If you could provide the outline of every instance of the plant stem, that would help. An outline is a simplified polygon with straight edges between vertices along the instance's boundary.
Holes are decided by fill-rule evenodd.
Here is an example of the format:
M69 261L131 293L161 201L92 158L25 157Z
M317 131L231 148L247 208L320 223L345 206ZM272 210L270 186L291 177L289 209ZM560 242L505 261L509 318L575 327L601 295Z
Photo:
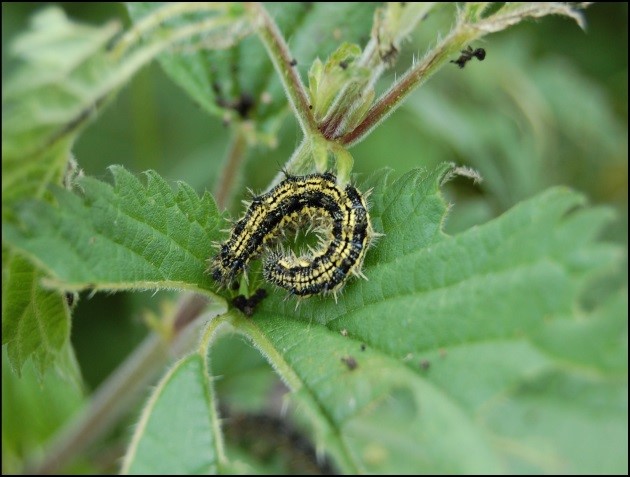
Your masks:
M142 393L170 358L174 350L183 347L183 342L191 339L190 332L183 332L197 327L190 326L207 306L208 302L207 298L196 294L186 294L180 301L175 312L172 341L167 342L156 333L151 333L95 392L86 408L72 421L54 436L41 461L27 466L24 473L34 475L59 473L81 452L88 446L109 431L140 397Z
M225 163L215 189L215 199L220 210L225 208L232 193L236 182L241 165L245 156L247 143L245 130L246 125L242 123L235 126L233 135Z
M448 35L420 61L404 74L389 90L384 93L370 109L361 123L351 131L339 138L340 143L347 146L353 145L365 138L369 132L401 105L410 93L422 84L440 68L448 59L450 55L457 53L466 45L473 41L489 34L501 31L522 21L527 18L538 18L552 14L564 15L574 19L582 28L584 24L579 9L584 8L585 4L579 5L575 8L567 4L555 3L509 3L499 8L497 12L487 17L481 17L488 5L482 4L467 3L459 13L457 23Z
M462 24L460 28L456 28L435 48L422 60L409 70L387 91L382 95L370 109L361 123L351 131L340 138L340 142L348 147L362 140L375 127L401 105L410 93L422 84L446 62L451 54L458 51L468 42L478 37L482 33L470 28L466 28Z
M245 8L251 13L252 23L259 24L258 33L260 38L267 51L280 78L292 108L304 134L309 135L319 134L316 123L310 108L310 101L307 95L305 87L295 67L295 60L292 56L282 34L262 4L257 2L245 2Z

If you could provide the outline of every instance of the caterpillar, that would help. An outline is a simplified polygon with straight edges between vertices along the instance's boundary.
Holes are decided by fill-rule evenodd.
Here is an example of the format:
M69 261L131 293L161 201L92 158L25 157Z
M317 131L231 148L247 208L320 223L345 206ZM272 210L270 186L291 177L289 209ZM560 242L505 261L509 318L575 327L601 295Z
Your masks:
M267 281L300 297L332 292L336 295L351 275L363 276L361 269L366 252L374 236L365 199L355 187L348 185L344 188L337 185L335 176L330 173L288 177L268 192L253 198L244 216L234 224L229 237L212 260L210 270L214 280L224 285L228 284L246 269L248 262L262 253L264 248L271 249L263 261L263 276ZM302 256L273 249L273 244L289 229L299 228L305 224L317 225L319 230L324 232L317 250Z

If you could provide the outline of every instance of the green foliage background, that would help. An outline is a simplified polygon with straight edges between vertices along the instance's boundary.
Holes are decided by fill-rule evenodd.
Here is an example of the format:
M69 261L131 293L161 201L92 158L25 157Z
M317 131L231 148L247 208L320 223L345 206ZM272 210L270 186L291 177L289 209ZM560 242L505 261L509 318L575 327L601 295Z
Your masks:
M497 217L521 201L554 185L568 185L585 194L592 203L612 205L618 215L603 232L606 239L626 247L628 234L627 170L627 4L595 4L585 12L588 28L585 34L568 19L546 18L490 37L482 43L489 55L483 63L473 62L463 70L445 67L367 139L352 150L360 181L386 165L393 169L391 180L416 167L432 170L446 160L477 168L485 180L478 188L459 178L446 187L446 195L453 204L445 230L454 234ZM214 188L228 144L228 129L192 102L154 63L140 72L78 140L73 152L87 175L111 182L106 166L120 163L135 174L152 168L170 182L184 180L200 193ZM84 293L73 315L72 342L84 382L68 385L50 372L41 387L29 365L21 382L11 374L3 351L3 471L20 470L22 454L36 450L77 409L84 394L97 387L147 334L141 317L149 307L156 311L171 298L169 292L88 296ZM213 351L213 374L226 376L216 383L219 399L239 411L258 410L271 404L267 397L282 386L259 355L237 338L227 337ZM275 149L260 147L250 154L239 182L258 191L267 185L301 138L289 113L283 120ZM28 16L40 6L3 3L3 80L14 66L6 50L11 38L25 28ZM72 470L95 472L116 469L108 451L129 438L126 426L136 420L137 412L100 447L92 450ZM99 25L113 17L128 23L126 10L118 4L61 4L71 17ZM597 303L627 284L627 254L616 273L585 293L585 302ZM424 27L405 46L399 65L406 65L435 39L435 29ZM569 401L577 396L591 404L601 402L601 396L580 394L581 389L570 389L558 376L547 376L548 382L531 382L530 386L556 386ZM405 406L416 397L401 388L386 409L395 425L402 425ZM617 390L618 401L591 406L602 415L611 409L627 407L627 388ZM504 422L504 431L510 434L511 417L524 409L499 409L489 419ZM428 21L430 26L448 25L452 12L439 11ZM440 369L445 386L458 369L452 361L453 369ZM479 397L455 389L472 408ZM366 460L374 464L368 470L379 470L378 448ZM370 428L353 429L357 437L378 430L378 421ZM580 344L580 333L590 336L589 330L566 330ZM622 313L623 299L613 299L614 312ZM437 348L425 357L433 363L440 357ZM603 368L616 371L618 363L596 363ZM278 329L269 333L279 338L290 331ZM303 78L309 65L297 63ZM198 366L193 357L181 367ZM466 355L453 357L466 367ZM521 358L536 360L523 348ZM479 360L486 358L482 349L478 350ZM558 343L546 343L558 352ZM240 211L236 200L231 213ZM545 469L558 471L553 462ZM547 338L541 330L539 345ZM575 362L583 356L564 357ZM619 466L601 470L623 471ZM382 82L392 81L393 71ZM332 334L321 340L335 340Z

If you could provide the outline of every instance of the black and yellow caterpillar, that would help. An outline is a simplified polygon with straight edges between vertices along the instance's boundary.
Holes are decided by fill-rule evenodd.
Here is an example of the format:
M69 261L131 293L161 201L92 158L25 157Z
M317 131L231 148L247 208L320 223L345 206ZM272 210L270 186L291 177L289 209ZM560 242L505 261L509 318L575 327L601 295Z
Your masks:
M228 240L220 246L218 254L213 258L210 268L213 279L225 285L231 283L245 269L250 260L261 255L265 247L270 248L286 230L317 222L322 233L319 248L307 255L298 257L293 254L271 249L263 261L263 275L266 280L287 290L292 294L304 297L322 293L337 292L352 274L362 276L361 269L366 252L374 235L365 199L355 187L348 185L343 188L337 185L335 176L329 173L300 176L289 176L267 193L254 197L244 216L234 224Z

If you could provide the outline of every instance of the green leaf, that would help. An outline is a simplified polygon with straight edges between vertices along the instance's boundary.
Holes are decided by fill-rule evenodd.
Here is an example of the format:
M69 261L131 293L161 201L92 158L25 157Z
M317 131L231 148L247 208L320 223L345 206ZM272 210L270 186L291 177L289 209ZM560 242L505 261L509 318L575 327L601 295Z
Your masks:
M60 184L70 162L72 145L82 127L95 116L96 110L112 96L127 80L160 51L177 39L161 38L148 45L137 47L137 38L122 55L107 51L120 28L116 22L96 27L79 24L69 20L58 7L48 7L32 17L30 29L16 39L10 51L22 61L3 85L2 158L2 211L3 221L14 216L14 203L27 198L43 198L51 183ZM3 278L2 317L3 343L9 343L8 355L14 369L19 371L28 355L34 354L38 369L43 369L58 352L69 335L69 314L62 295L41 288L42 273L15 256L15 251L3 249Z
M12 206L16 201L29 197L42 197L49 183L60 183L70 156L70 150L79 127L91 117L94 105L103 99L104 91L97 82L105 79L102 57L106 44L119 29L113 22L102 27L90 27L70 22L59 8L47 8L33 17L31 28L13 43L11 51L23 61L3 85L2 155L2 214L4 220L13 214ZM43 289L40 284L42 274L13 251L5 250L3 245L2 342L8 345L8 356L14 370L19 373L27 358L32 355L40 372L53 361L69 338L69 313L63 296L57 292Z
M20 379L10 368L5 346L3 347L2 370L2 469L5 474L24 473L23 465L26 459L40 454L51 437L72 417L79 411L84 402L84 396L78 367L70 345L66 342L56 366L47 368L43 373L29 360L22 371Z
M160 62L166 73L210 114L221 116L231 110L236 110L247 101L253 101L251 109L244 115L259 122L259 129L274 134L280 125L280 120L288 110L286 97L269 58L259 40L251 35L229 50L221 51L201 50L184 55L176 53L165 53L160 56ZM375 4L346 2L328 3L309 2L305 3L290 2L286 3L267 3L265 6L287 40L300 72L305 76L315 57L325 58L338 47L341 42L361 43L369 38ZM131 18L136 24L157 11L162 5L156 2L128 2L127 7ZM197 22L202 14L192 12L168 23L173 25Z
M3 259L2 302L2 343L7 345L7 355L14 371L19 374L28 357L32 355L37 370L42 373L58 355L64 344L68 343L70 330L69 311L65 298L59 293L43 289L40 285L42 273L23 257L13 252L7 252Z
M213 374L222 378L215 383L215 388L220 401L228 403L232 412L239 412L256 413L263 409L270 394L278 384L279 378L260 354L238 335L230 334L223 336L213 343L209 357Z
M211 24L204 30L175 30L166 35L157 35L145 44L139 45L140 37L123 36L113 49L115 37L121 28L115 21L99 28L71 22L58 7L48 7L33 16L30 29L15 40L11 51L22 61L3 86L2 165L3 221L15 215L14 204L26 198L43 198L50 183L59 184L71 159L71 147L82 127L95 116L96 110L114 95L117 89L160 52L182 40L193 39L201 33L209 35L215 32ZM18 372L27 357L34 353L39 368L46 366L69 337L69 314L63 298L59 293L41 289L42 273L15 256L15 252L3 249L3 343L9 343L9 358ZM120 287L120 281L128 278L111 268L108 275L84 273L80 276L105 277L114 281L113 288ZM111 261L111 255L93 255L89 248L110 252L116 248L84 247L84 252L99 260L98 268ZM83 268L86 263L74 260L73 266ZM182 194L191 194L186 190L182 189ZM182 273L169 273L178 277ZM40 204L40 211L47 207ZM84 283L78 287L90 286Z
M111 92L114 85L110 84L114 75L113 65L105 60L105 48L120 28L114 22L101 27L92 27L71 22L59 8L53 7L41 11L33 17L30 30L18 37L12 46L12 52L23 61L7 81L3 93L3 113L6 120L2 125L3 163L3 192L12 191L13 187L24 188L22 180L35 167L41 170L44 165L36 163L34 156L41 153L61 139L76 136L77 128L92 116L93 108L105 99L105 95ZM24 158L32 159L25 164Z
M424 165L440 162L442 158L454 155L478 170L484 178L481 188L493 197L495 207L506 210L517 202L559 183L568 184L592 197L611 198L615 189L610 170L623 169L627 149L626 124L616 117L610 106L611 102L602 87L573 66L553 56L545 60L536 55L534 44L526 40L527 31L522 36L508 37L492 45L491 56L480 68L470 68L464 80L457 70L445 73L428 89L421 88L408 99L404 106L417 126L413 130L425 147L422 160ZM453 96L452 89L460 89L460 95ZM528 101L516 101L512 98L528 98ZM485 214L489 217L493 216L491 207ZM486 108L498 113L489 116ZM583 101L572 101L579 96ZM457 214L461 212L459 200Z
M607 209L585 209L582 196L563 188L552 189L517 206L498 219L451 237L441 231L448 208L438 188L454 168L445 164L428 175L413 171L393 184L374 178L363 187L376 184L370 199L374 229L385 234L368 253L363 271L370 281L355 280L348 284L338 304L330 297L304 299L296 311L294 304L275 293L263 302L252 319L235 319L235 329L249 336L293 390L299 409L311 415L320 439L344 472L435 473L542 472L626 472L627 456L627 314L623 297L590 314L580 311L579 295L595 277L613 268L621 256L618 249L593 240L611 215Z
M567 363L595 373L602 370L609 374L623 376L627 371L628 357L627 334L627 320L621 320L620 317L627 316L628 304L627 294L619 294L611 297L599 308L588 314L572 319L569 315L561 319L546 322L534 336L535 344L560 360L566 360Z
M207 193L201 198L185 183L179 182L176 193L156 172L148 171L146 186L120 166L112 166L110 170L114 178L113 186L88 177L78 180L78 186L84 194L83 198L62 189L53 191L59 206L39 201L27 201L18 208L19 225L5 225L5 240L22 250L53 277L50 283L65 290L96 289L188 289L206 293L216 287L207 273L207 260L213 252L212 242L220 238L219 228L223 220L212 197Z
M369 78L369 70L366 68L358 68L354 67L353 63L361 54L361 50L359 46L355 44L343 43L327 58L324 65L319 58L315 60L311 66L308 74L309 82L309 94L311 103L313 107L313 114L316 120L320 121L328 111L336 95L340 90L344 83L354 79L365 79Z
M137 425L132 442L125 457L122 474L217 474L224 462L222 437L220 433L218 420L214 406L213 390L204 360L199 354L193 354L184 358L173 366L158 385L149 400Z

